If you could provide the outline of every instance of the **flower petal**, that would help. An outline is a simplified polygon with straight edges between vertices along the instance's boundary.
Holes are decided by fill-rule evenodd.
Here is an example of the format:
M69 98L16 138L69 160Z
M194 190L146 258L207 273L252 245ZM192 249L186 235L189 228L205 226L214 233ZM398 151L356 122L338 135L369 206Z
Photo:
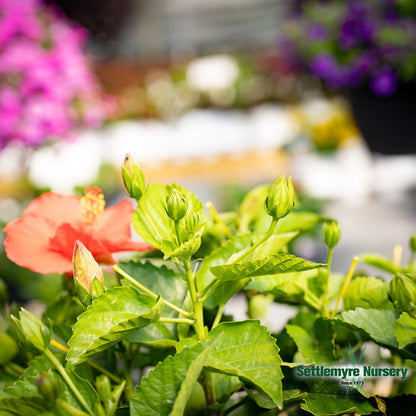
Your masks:
M67 222L73 224L82 222L80 203L80 198L75 196L65 196L53 192L49 192L41 195L32 201L25 210L22 217L26 215L33 214L40 215L47 218L56 224L61 224Z
M81 226L75 227L70 224L66 223L61 225L57 228L55 236L49 241L52 248L60 252L71 260L71 271L72 269L72 258L74 247L76 240L80 240L93 256L98 263L114 264L115 261L110 252L99 240L94 237L89 229L85 226Z
M114 206L106 209L98 219L95 225L94 234L101 239L116 241L121 241L131 239L131 217L134 211L134 207L132 202L126 199Z
M50 219L37 215L32 214L28 215L26 214L21 219L13 220L6 226L4 230L7 236L4 242L5 250L8 258L20 266L25 267L33 271L44 274L51 273L59 273L70 272L72 269L72 264L71 257L68 257L58 251L51 250L49 240L54 231L55 226Z

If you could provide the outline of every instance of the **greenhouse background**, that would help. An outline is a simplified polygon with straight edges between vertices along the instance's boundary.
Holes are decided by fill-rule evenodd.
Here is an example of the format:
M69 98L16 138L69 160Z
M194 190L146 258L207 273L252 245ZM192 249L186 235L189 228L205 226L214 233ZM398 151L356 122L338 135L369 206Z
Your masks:
M9 222L21 217L29 203L46 192L82 197L85 188L97 186L103 191L108 206L116 206L125 196L121 167L128 153L141 165L148 182L175 183L191 190L199 199L219 212L235 211L251 188L275 182L281 175L292 178L297 197L295 206L338 221L342 231L332 259L332 271L347 274L354 256L375 252L397 264L413 260L410 239L416 232L416 126L416 8L411 1L376 1L236 0L153 0L88 1L76 0L0 0L0 222L2 231ZM46 283L42 275L16 265L5 253L6 232L1 231L0 299L28 304L40 314L59 289L59 283ZM326 263L327 250L320 226L295 240L291 249L297 256L319 263ZM262 322L279 332L296 311L292 305L273 304ZM239 294L226 306L226 312L241 320L248 317L245 295ZM388 282L388 274L363 263L361 269ZM136 243L142 239L133 231ZM125 258L117 253L116 260Z

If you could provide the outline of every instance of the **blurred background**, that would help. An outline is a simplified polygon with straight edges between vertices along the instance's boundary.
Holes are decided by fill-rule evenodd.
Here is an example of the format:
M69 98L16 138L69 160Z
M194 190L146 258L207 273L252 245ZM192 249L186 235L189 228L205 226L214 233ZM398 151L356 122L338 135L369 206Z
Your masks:
M415 199L416 171L416 3L411 0L288 0L150 0L54 0L0 0L0 222L2 227L21 214L32 198L48 190L79 194L89 185L102 187L109 205L123 197L119 171L127 151L141 164L149 181L177 182L191 189L203 201L211 200L219 211L233 210L252 186L275 181L281 174L291 175L305 207L340 221L343 236L334 254L333 270L346 273L354 255L373 251L392 258L395 245L403 245L403 257L409 258L408 240L416 230ZM309 237L298 242L297 254L319 261L326 254L320 239ZM2 251L0 277L25 276L25 270L13 269Z

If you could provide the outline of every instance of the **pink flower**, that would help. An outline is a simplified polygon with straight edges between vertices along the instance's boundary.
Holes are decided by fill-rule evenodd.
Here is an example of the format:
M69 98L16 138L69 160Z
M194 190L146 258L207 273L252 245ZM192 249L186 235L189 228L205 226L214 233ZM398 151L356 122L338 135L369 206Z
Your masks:
M4 245L8 258L17 264L39 273L70 273L72 269L72 259L75 241L79 240L91 253L97 262L111 264L115 263L112 253L123 251L145 251L153 248L146 243L131 240L130 222L134 207L130 200L122 200L118 205L104 209L105 204L103 195L99 189L95 187L93 189L87 188L83 197L65 196L50 192L42 195L31 202L24 212L21 218L12 221L3 229L7 235Z

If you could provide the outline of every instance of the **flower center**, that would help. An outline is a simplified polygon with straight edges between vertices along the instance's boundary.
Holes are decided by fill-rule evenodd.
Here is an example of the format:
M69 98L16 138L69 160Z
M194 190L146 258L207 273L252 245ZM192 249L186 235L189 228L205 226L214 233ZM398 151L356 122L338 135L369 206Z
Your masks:
M93 188L87 187L85 190L85 195L81 199L81 212L84 222L91 224L97 220L103 212L105 205L104 196L101 192L101 189L95 186Z

